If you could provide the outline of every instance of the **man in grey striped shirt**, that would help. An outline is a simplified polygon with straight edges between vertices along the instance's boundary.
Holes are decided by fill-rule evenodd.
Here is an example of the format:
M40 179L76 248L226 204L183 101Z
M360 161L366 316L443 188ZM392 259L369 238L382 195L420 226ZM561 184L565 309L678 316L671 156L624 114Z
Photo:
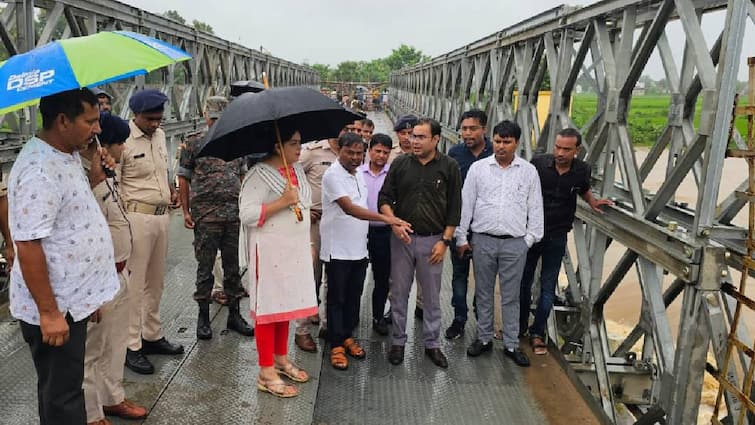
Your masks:
M455 231L459 257L474 247L475 294L478 314L478 339L471 344L467 351L468 355L473 357L492 350L494 306L494 292L496 276L500 276L501 309L502 307L504 353L520 366L529 366L529 361L519 347L519 301L520 283L528 249L542 238L544 229L543 207L539 176L534 166L516 155L521 130L515 122L503 121L494 127L493 144L494 155L478 161L471 165L462 189L462 221ZM471 229L472 239L468 241L467 234Z

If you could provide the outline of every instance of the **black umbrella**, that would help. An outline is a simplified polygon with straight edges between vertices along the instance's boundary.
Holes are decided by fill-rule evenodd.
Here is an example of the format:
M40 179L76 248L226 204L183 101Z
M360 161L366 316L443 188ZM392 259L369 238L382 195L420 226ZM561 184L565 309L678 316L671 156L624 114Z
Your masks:
M312 89L303 87L286 87L266 90L258 93L244 93L229 104L208 134L206 143L200 148L198 156L210 156L220 158L227 161L252 154L262 154L271 152L275 143L280 141L278 134L299 131L303 141L313 141L337 137L342 129L349 123L364 117L341 106L336 102Z
M237 97L244 93L248 92L255 93L262 91L266 89L264 85L257 81L251 80L243 80L234 82L230 86L230 97Z

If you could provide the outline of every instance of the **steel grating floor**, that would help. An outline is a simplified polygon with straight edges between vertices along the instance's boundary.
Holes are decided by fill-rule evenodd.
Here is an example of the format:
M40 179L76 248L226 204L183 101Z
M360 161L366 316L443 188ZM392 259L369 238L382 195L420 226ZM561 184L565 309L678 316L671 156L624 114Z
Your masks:
M145 421L128 421L110 418L116 424L293 424L466 424L499 423L515 424L588 423L583 421L554 421L555 415L532 394L529 384L532 373L564 374L557 366L534 363L528 370L519 368L503 355L498 340L494 352L475 359L466 356L465 351L475 334L473 318L467 325L465 337L452 342L444 339L441 345L451 364L448 370L437 369L424 355L421 339L421 325L409 317L405 362L399 366L391 366L386 359L391 341L372 332L370 314L371 276L365 286L361 321L356 337L365 347L367 358L361 361L351 360L348 371L334 371L323 352L321 339L319 354L303 353L295 348L291 336L290 352L296 362L309 371L313 379L300 387L300 397L284 400L257 392L255 383L258 372L256 348L252 339L224 332L227 310L212 306L213 340L197 342L195 336L196 305L191 298L194 288L195 264L192 245L192 233L184 229L181 217L174 214L171 223L171 240L161 312L166 335L170 340L184 344L187 353L182 356L150 356L157 369L152 376L137 375L126 369L125 384L127 397L150 408L150 415ZM36 405L36 376L27 347L22 338L18 324L5 316L0 323L0 423L11 425L37 424ZM444 329L451 322L450 293L450 265L447 261L443 278L442 302ZM385 114L373 116L377 129L390 135L390 123ZM562 409L567 412L573 407L565 404Z

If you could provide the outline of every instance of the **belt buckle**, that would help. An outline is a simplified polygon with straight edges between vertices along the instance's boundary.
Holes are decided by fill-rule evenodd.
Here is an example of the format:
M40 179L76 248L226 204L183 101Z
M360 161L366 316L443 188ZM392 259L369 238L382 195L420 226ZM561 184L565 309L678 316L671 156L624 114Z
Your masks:
M162 205L155 207L155 215L162 215L166 212L167 206L163 205Z

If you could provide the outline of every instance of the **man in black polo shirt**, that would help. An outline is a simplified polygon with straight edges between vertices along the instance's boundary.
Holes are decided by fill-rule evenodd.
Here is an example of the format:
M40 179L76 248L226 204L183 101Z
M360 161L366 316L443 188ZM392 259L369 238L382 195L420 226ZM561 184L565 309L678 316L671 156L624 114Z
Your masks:
M520 331L523 335L528 328L531 298L531 288L536 267L542 256L540 281L541 289L533 324L529 329L530 343L535 354L541 355L547 353L547 347L545 343L545 327L555 296L555 290L562 259L566 250L567 234L572 228L577 203L576 196L581 196L595 212L602 213L601 206L614 204L609 200L594 198L590 188L591 169L589 165L577 158L581 143L581 135L576 129L566 128L557 133L553 154L536 155L530 162L536 167L540 178L545 216L545 230L543 239L531 247L528 253L521 283L520 298Z
M481 110L474 109L463 112L460 121L460 129L462 142L455 145L449 150L448 155L458 163L463 184L470 166L477 161L493 154L493 146L486 136L487 115ZM470 255L458 256L455 239L451 250L452 274L452 296L451 303L454 310L454 318L451 324L445 331L445 338L450 339L457 339L463 336L468 313L467 298L468 279L470 270Z
M391 285L390 300L392 308L392 344L388 360L396 366L403 361L406 336L407 305L415 271L418 283L422 289L424 300L423 328L425 353L439 367L448 368L447 360L440 348L441 313L439 300L443 259L461 215L461 179L457 162L437 150L441 129L439 122L429 118L421 118L413 128L411 139L412 154L399 156L391 166L379 195L378 205L381 212L389 216L396 216L410 223L414 232L411 236L404 228L393 226L391 241Z

